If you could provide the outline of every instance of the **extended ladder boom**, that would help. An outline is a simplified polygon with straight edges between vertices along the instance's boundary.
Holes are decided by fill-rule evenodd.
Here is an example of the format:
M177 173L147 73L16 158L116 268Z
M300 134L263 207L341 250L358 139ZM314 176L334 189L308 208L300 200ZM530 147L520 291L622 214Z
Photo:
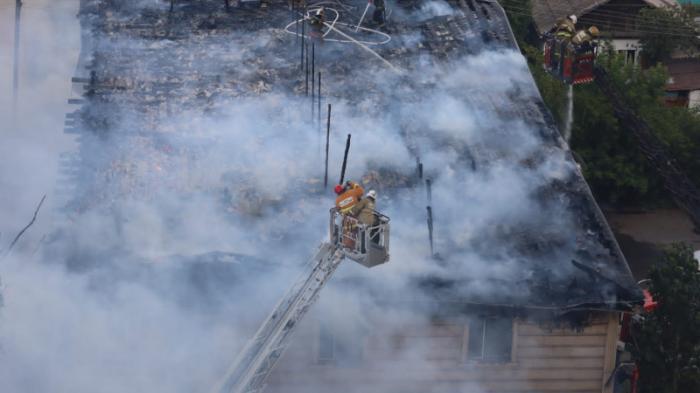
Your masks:
M319 292L332 275L344 257L343 252L336 246L323 242L310 263L311 271L294 285L276 306L261 326L254 337L241 352L222 381L215 389L214 393L250 393L259 392L264 388L267 377L287 346L288 339L293 330L317 298Z

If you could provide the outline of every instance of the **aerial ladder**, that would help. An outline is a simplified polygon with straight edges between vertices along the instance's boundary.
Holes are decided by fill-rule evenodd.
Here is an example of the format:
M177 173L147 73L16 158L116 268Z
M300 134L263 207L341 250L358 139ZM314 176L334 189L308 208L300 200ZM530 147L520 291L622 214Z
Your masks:
M389 218L375 211L375 224L370 226L364 225L352 217L341 214L334 208L330 212L330 241L321 244L308 264L308 270L288 291L277 304L259 328L252 339L247 343L221 381L211 393L257 393L263 391L268 376L286 348L293 331L318 297L321 290L331 277L343 259L347 257L367 267L372 267L389 261Z

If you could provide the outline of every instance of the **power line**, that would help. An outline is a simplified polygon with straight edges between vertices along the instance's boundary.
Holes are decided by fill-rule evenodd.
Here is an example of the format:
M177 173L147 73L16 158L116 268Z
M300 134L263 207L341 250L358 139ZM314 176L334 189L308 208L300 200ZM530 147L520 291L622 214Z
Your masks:
M638 22L640 21L635 20L635 27L631 28L626 24L603 19L587 18L590 20L600 26L605 26L620 30L617 32L643 33L691 38L698 38L698 34L691 27L685 28L680 27L676 28L667 28L657 24L652 25ZM515 15L526 16L531 16L531 14L524 9L515 10L506 8L507 13Z
M665 26L659 23L646 23L639 20L639 15L619 14L598 10L594 10L581 17L598 24L615 27L624 30L672 35L688 37L696 37L695 30L691 25L683 26ZM537 14L533 14L529 8L523 5L507 4L504 8L511 14L534 17L536 15L544 15L541 13ZM571 8L567 9L559 8L559 10L566 14L571 13ZM628 23L635 26L632 30L629 29ZM605 16L610 16L611 19L605 19Z

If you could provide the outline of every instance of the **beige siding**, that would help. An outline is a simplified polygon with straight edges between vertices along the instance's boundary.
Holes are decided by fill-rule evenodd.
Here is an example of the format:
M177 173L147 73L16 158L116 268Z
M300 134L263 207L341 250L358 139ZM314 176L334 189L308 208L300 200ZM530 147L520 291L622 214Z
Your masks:
M329 392L338 393L351 392L414 393L435 392L440 393L527 392L550 392L607 393L609 388L603 386L614 366L615 341L617 332L617 314L601 314L585 329L578 331L562 328L551 329L516 320L513 331L513 355L510 363L488 364L465 360L468 352L468 328L464 324L450 323L405 327L399 332L382 332L377 330L356 344L363 346L362 357L360 363L349 365L319 364L316 354L318 350L318 329L307 325L283 357L270 378L267 392Z

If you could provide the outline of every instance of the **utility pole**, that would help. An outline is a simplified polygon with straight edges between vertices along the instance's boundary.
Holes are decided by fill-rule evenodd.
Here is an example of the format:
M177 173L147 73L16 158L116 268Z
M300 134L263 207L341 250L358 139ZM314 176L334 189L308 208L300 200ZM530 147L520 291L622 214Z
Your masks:
M15 23L14 46L13 82L13 109L12 107L13 115L13 128L17 127L18 92L19 82L19 54L20 32L20 21L22 2L21 0L16 0L15 11Z

